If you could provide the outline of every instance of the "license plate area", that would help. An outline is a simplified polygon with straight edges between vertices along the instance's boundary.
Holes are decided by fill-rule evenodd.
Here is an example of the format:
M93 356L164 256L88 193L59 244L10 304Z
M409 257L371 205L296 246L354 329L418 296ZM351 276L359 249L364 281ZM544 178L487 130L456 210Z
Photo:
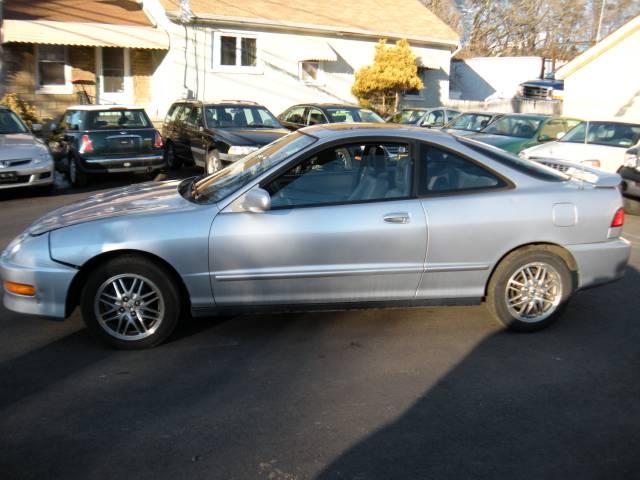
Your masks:
M16 172L1 172L0 170L0 183L14 183L18 181L19 180Z

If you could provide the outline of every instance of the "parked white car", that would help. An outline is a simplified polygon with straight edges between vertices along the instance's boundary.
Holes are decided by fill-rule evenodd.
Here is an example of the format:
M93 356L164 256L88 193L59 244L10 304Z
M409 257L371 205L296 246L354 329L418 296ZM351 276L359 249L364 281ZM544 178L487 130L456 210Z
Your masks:
M626 150L640 142L640 124L606 121L585 121L578 124L557 141L542 144L523 150L520 154L521 158L534 160L539 159L554 159L598 168L610 172L616 172L624 163Z
M23 187L38 187L50 189L53 184L54 163L49 151L42 141L36 138L29 129L13 111L5 107L0 106L0 189Z

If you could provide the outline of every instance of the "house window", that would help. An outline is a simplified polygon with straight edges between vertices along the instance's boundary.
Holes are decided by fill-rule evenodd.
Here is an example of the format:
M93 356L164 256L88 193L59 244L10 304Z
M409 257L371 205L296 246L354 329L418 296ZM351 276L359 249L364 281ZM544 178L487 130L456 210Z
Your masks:
M301 81L312 83L316 83L320 81L322 72L321 69L321 65L319 61L301 61L300 64L299 77Z
M36 61L37 91L40 93L72 93L72 87L69 80L70 74L70 68L67 60L68 56L67 51L65 46L53 45L36 45Z
M221 33L215 32L213 43L213 70L246 73L255 73L258 69L258 52L257 37L243 34L227 33Z

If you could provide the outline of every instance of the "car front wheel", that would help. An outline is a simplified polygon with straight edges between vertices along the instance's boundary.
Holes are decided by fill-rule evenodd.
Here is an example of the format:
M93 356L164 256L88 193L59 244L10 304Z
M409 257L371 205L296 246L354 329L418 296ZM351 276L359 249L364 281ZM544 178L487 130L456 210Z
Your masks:
M112 346L121 349L140 349L153 347L163 342L174 331L181 314L181 300L178 288L172 280L169 272L160 265L141 257L130 255L125 255L110 260L100 265L89 275L81 296L81 307L83 318L89 330Z
M550 251L542 249L524 249L510 254L499 264L490 281L487 294L487 304L493 316L509 329L519 331L537 331L551 324L561 315L573 290L571 273L564 260Z

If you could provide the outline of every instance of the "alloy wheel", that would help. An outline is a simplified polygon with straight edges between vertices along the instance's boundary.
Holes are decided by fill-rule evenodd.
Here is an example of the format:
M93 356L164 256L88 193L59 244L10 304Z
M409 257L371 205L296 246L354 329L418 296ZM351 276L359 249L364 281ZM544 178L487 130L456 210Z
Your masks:
M164 299L158 287L149 279L137 274L120 274L107 279L98 289L94 301L94 310L96 318L102 329L110 335L118 339L128 341L144 339L154 334L162 323L165 310Z
M505 299L508 310L513 317L521 321L529 323L539 322L546 319L556 311L562 299L563 289L560 273L548 263L535 262L524 265L514 272L507 282L505 293Z

